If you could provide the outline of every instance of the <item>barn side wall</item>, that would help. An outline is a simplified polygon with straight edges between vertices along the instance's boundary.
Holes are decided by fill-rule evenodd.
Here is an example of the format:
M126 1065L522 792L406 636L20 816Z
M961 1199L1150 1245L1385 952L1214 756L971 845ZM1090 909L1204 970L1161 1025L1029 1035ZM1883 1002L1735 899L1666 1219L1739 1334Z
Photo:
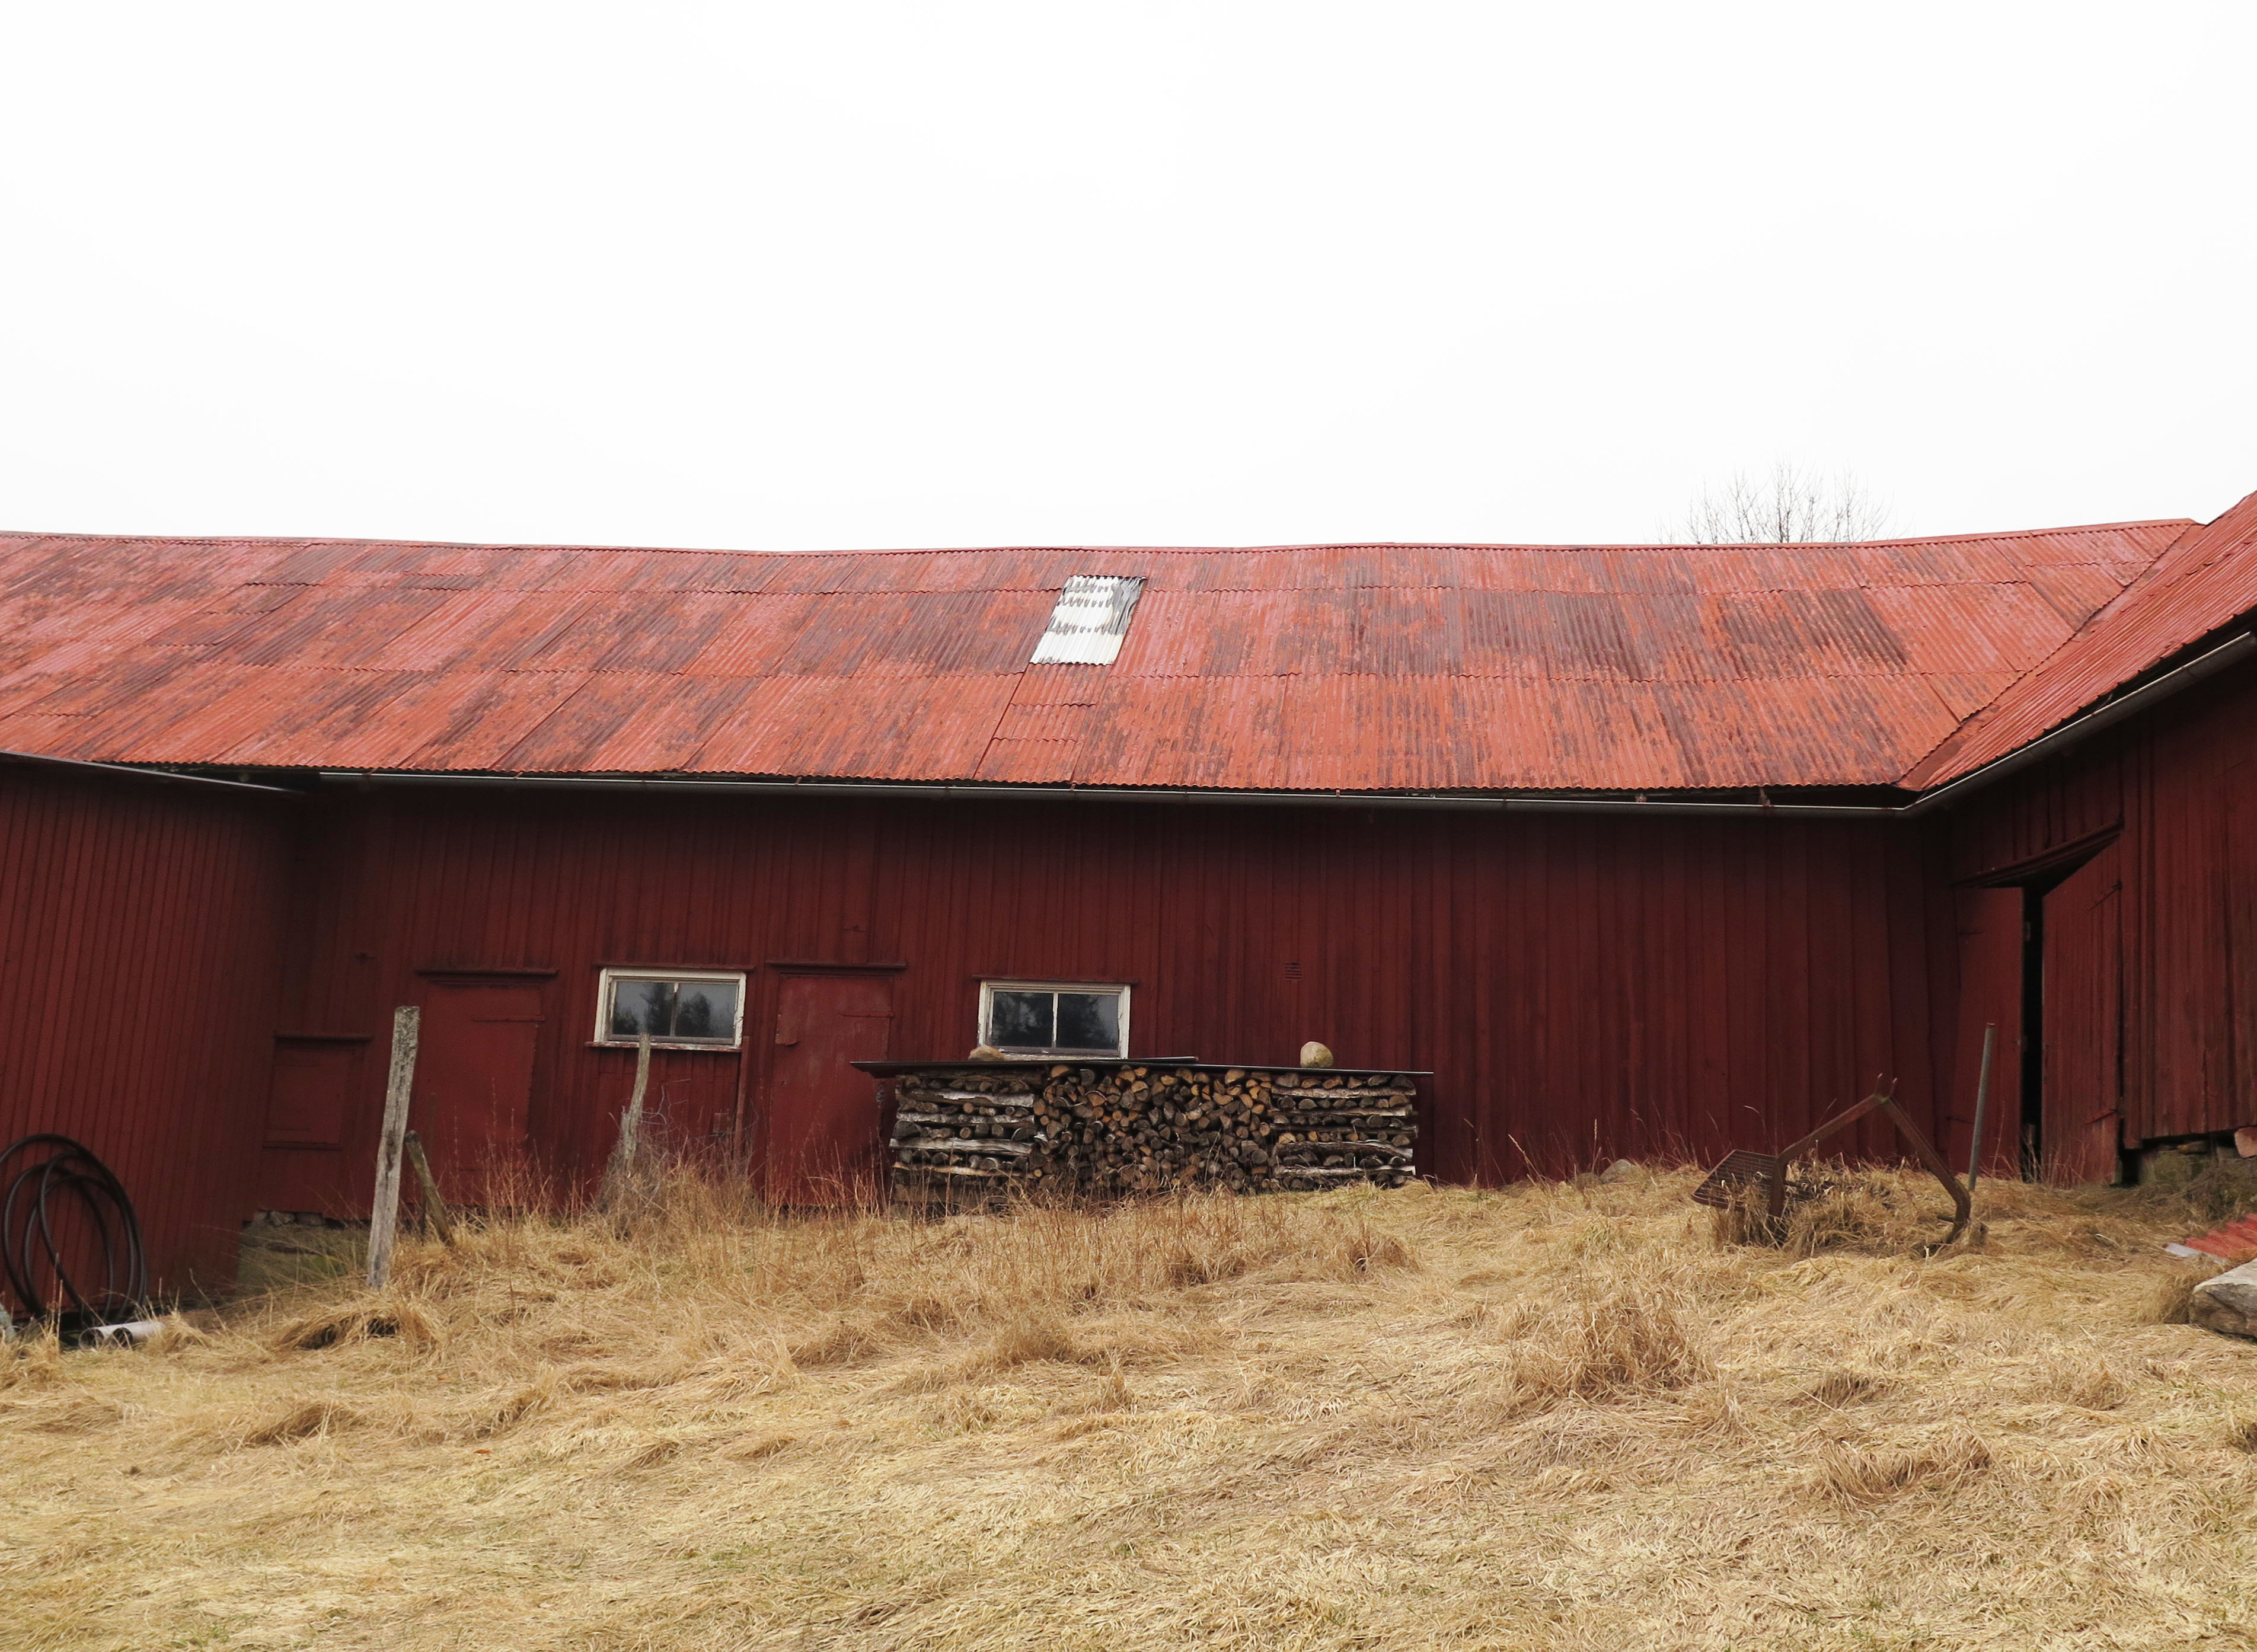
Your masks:
M1984 1021L2003 1029L1992 1112L1994 1165L2013 1159L2020 882L2042 883L2105 844L2120 872L2120 961L2117 1038L2074 1041L2118 1049L2126 1146L2257 1122L2257 671L2221 677L1918 826L1315 809L381 789L279 803L11 763L0 771L0 1128L74 1134L114 1165L138 1199L160 1275L184 1289L227 1276L238 1223L255 1208L364 1211L390 1009L463 974L525 981L541 1001L531 1133L549 1170L582 1185L607 1152L633 1055L591 1047L598 970L605 964L745 969L752 977L744 1053L659 1052L653 1094L676 1140L724 1142L738 1113L761 1119L777 992L789 965L884 966L895 983L892 1055L953 1058L971 1045L979 979L1010 976L1131 982L1135 1052L1275 1063L1319 1036L1350 1065L1426 1070L1424 1166L1454 1181L1785 1140L1882 1076L1963 1154ZM1895 1152L1878 1128L1863 1149Z
M329 1048L344 1101L334 1145L270 1146L260 1204L345 1214L364 1208L382 1082L381 1037L393 1004L418 1002L435 981L493 972L536 984L543 1000L530 1131L551 1172L583 1185L604 1158L632 1078L633 1052L591 1048L601 966L669 964L751 971L746 1055L658 1051L652 1091L677 1141L725 1137L739 1103L760 1118L781 963L895 965L892 1055L957 1058L974 1042L977 985L983 976L1130 982L1133 1052L1277 1063L1320 1037L1350 1066L1430 1070L1422 1161L1446 1178L1494 1180L1629 1156L1698 1154L1788 1139L1888 1074L1921 1117L1932 1117L1933 1071L1950 1037L1933 1019L1932 968L1952 958L1951 915L1924 834L1887 825L1189 806L669 796L377 787L313 804L288 988L275 1028L302 1052ZM1865 1145L1895 1153L1884 1126Z
M286 893L287 805L132 779L78 775L37 766L0 762L0 1144L40 1131L78 1139L115 1169L137 1206L158 1283L187 1294L231 1280L238 1225L255 1195Z
M2053 759L1985 789L1949 819L1949 870L1964 910L1999 894L1984 886L2024 880L2040 885L2112 842L2120 891L2120 985L2112 1004L2081 1006L2073 1013L2119 1018L2123 1145L2257 1125L2257 669L2245 667L2179 695ZM1967 971L1960 1022L1979 1024L1985 1012L1975 1000L1986 981L1992 1000L2005 999L1999 963ZM2107 1045L2104 1030L2047 1025L2046 1044ZM1953 1089L1971 1096L1973 1077L1963 1038Z

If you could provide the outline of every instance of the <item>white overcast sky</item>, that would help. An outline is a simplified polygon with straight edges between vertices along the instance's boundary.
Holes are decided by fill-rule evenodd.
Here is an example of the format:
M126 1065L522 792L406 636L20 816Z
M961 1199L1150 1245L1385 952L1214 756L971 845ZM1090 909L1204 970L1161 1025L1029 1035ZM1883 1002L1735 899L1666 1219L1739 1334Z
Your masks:
M1044 542L1242 543L1358 539L1653 539L1703 484L1782 459L1855 472L1914 533L2217 512L2257 485L2257 8L2247 4L923 4L81 5L11 0L0 24L0 528L796 547Z

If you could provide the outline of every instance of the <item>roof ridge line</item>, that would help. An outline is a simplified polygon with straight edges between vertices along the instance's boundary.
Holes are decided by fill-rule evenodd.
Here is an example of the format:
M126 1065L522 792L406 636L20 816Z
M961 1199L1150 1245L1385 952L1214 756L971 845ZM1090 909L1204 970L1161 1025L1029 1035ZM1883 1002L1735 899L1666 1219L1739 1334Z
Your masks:
M1143 545L1091 542L1038 542L923 547L835 547L815 549L665 546L527 540L473 541L343 536L273 535L183 535L0 529L0 539L53 539L191 547L359 547L428 550L545 552L614 554L851 557L1058 553L1177 554L1246 554L1327 550L1450 550L1576 553L1621 551L1831 550L1970 542L2112 533L2142 527L2177 526L2183 530L2209 526L2190 519L2140 519L2051 527L1894 537L1860 540L1733 541L1715 543L1663 541L1484 541L1467 540L1359 540L1220 545Z

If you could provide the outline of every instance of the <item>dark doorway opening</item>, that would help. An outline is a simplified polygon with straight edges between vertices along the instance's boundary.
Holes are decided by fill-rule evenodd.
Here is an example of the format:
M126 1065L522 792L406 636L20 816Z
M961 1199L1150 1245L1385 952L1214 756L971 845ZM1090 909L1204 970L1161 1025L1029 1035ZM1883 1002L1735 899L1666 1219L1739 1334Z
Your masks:
M2049 885L2032 884L2022 886L2021 1023L2020 1074L2020 1168L2023 1181L2035 1181L2040 1175L2044 1153L2044 1008L2045 1005L2044 937L2045 893Z
M2079 1183L2118 1178L2122 1148L2122 978L2119 862L2112 837L2006 880L2021 894L2019 1070L2020 1168L2024 1179Z
M1996 871L1963 890L1959 900L1960 1027L1954 1069L1955 1119L1964 1120L1978 1086L1980 1037L1985 1023L1996 1024L1999 1038L1982 1150L2000 1173L2065 1183L2106 1181L2120 1175L2124 1115L2124 941L2117 830L2111 828L2021 864Z

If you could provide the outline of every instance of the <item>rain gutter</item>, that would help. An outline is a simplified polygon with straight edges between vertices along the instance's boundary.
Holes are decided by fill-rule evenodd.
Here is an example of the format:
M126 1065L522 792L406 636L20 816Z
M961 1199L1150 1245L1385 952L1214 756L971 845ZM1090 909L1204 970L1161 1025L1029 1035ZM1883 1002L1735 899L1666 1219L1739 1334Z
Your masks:
M1104 787L946 783L715 780L630 777L532 776L366 771L322 771L318 778L325 784L500 787L505 789L642 794L738 794L913 798L998 801L1086 801L1309 807L1498 813L1602 813L1814 819L1885 817L1904 812L1893 806L1804 805L1539 796L1498 796L1413 794L1263 792L1224 789Z
M162 782L295 798L303 794L291 788L180 773L167 769L64 759L0 748L0 761L114 776L124 776Z

